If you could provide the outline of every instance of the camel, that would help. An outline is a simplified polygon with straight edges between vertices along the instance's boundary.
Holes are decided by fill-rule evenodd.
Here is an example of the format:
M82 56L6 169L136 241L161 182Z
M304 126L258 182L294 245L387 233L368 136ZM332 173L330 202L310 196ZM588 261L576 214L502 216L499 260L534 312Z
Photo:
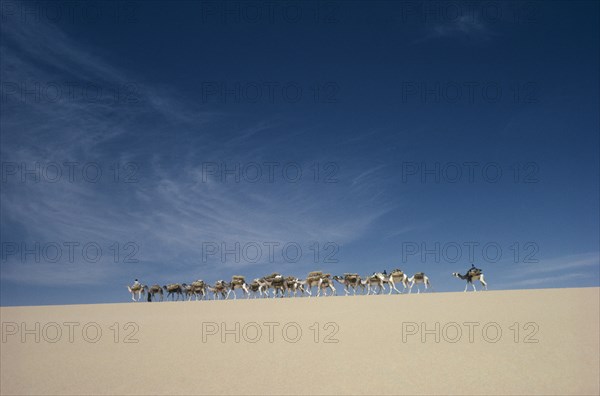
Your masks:
M267 279L264 277L260 278L258 278L254 279L251 285L252 286L251 290L255 292L255 297L257 291L260 297L268 298L269 296L268 290L270 286L270 283L271 279Z
M181 284L183 291L183 298L184 300L187 298L189 302L193 294L192 287L192 286L185 283L183 283Z
M408 278L408 276L400 269L394 269L390 274L388 278L388 283L389 281L390 287L389 294L391 295L394 290L400 294L402 293L396 287L394 283L398 281L402 283L404 287L405 292L409 285Z
M199 279L199 280L193 282L189 285L188 300L189 302L192 298L192 296L194 296L196 301L198 301L198 299L199 295L201 300L205 298L207 289L206 288L207 286L203 280Z
M269 278L265 280L269 287L274 289L273 290L273 296L274 298L278 296L280 293L280 297L283 297L285 293L286 289L286 287L285 280L282 275L278 274L277 275L271 278Z
M359 275L350 273L344 273L343 277L338 276L334 276L333 279L343 285L344 285L345 296L350 295L349 288L350 286L353 290L353 295L356 295L356 288L361 285L361 279Z
M321 279L323 276L323 272L321 271L312 271L314 272L310 272L305 280L301 282L302 286L307 285L305 289L309 296L309 299L312 295L312 287L315 286L319 289L321 283Z
M298 292L301 292L303 296L304 294L304 289L303 285L299 280L298 278L290 276L289 276L285 278L284 282L287 295L289 297L293 296L296 297Z
M237 275L232 277L232 281L229 284L227 295L227 298L229 298L229 294L233 292L234 300L238 298L235 292L235 289L241 288L248 299L250 296L246 281L244 276Z
M263 295L262 289L261 287L261 283L259 283L259 279L254 279L253 282L248 285L249 293L249 294L252 293L255 299L256 298L258 294L261 298Z
M423 283L425 288L425 292L431 285L429 279L423 272L419 272L414 275L408 279L409 284L410 282L409 289L409 294L410 294L414 285L419 283ZM417 287L417 292L419 295L420 291L420 290L418 286Z
M285 280L281 274L277 273L272 273L272 274L253 280L259 284L259 291L262 296L269 297L269 288L273 288L273 296L276 297L280 292L282 298L285 293L286 287Z
M132 294L132 300L136 302L141 300L141 298L145 292L144 287L144 286L139 283L137 279L135 279L133 285L131 286L127 286L128 291ZM135 297L137 293L138 298L136 301Z
M172 300L175 301L175 297L179 300L180 295L183 301L184 299L184 293L186 293L185 284L182 285L177 283L175 284L170 284L163 286L163 288L167 293L167 299L171 296L172 296Z
M213 287L208 286L208 288L213 294L213 299L218 299L219 294L221 295L222 299L226 299L227 298L228 290L228 283L223 280L218 280Z
M318 286L317 297L321 296L320 295L322 289L323 291L324 296L327 296L326 289L330 288L332 292L329 296L335 295L337 294L330 274L325 274L320 278Z
M362 293L360 294L364 295L366 290L368 290L368 281L365 279L360 279L360 281L358 285L362 290Z
M150 287L146 285L144 285L143 289L147 294L147 302L151 302L157 294L160 296L160 300L162 303L164 295L162 287L156 284Z
M366 277L365 282L367 289L367 295L371 294L372 285L378 287L377 295L378 293L379 295L382 291L385 292L384 284L388 282L387 278L381 273L374 273L371 275ZM375 294L375 289L373 286L373 294Z
M475 280L479 280L484 289L487 290L487 283L484 279L484 275L482 271L478 269L471 269L464 275L460 275L462 274L456 272L452 273L452 276L465 280L467 283L464 292L466 292L470 283L473 288L473 291L477 291L477 290L473 282Z

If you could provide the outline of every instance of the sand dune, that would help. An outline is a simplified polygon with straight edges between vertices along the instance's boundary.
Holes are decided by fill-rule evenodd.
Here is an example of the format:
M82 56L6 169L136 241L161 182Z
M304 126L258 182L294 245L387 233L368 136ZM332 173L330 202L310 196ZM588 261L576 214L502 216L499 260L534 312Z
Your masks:
M495 394L600 394L599 341L600 288L485 292L299 299L143 303L2 308L1 394Z

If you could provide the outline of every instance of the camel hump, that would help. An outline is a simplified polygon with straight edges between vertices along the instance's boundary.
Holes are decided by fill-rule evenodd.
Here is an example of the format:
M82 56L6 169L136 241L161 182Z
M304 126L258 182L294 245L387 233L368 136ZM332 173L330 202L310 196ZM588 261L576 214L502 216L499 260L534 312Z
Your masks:
M271 274L266 276L265 278L268 279L274 278L280 276L282 276L278 273L273 273Z
M245 277L241 275L235 275L231 278L234 280L245 280Z
M315 277L323 275L323 272L321 271L313 271L308 274L308 277Z
M425 275L424 272L419 272L414 275L415 280L416 279L423 279Z
M480 275L482 272L482 270L478 268L472 268L468 271L468 275L474 276L476 275Z

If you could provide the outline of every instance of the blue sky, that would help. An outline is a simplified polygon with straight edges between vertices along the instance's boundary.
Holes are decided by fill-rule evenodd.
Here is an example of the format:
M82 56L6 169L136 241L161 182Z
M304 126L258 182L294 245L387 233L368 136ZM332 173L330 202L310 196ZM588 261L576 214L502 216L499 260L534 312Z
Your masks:
M464 284L449 274L476 265L484 269L491 289L599 286L599 59L598 2L486 2L486 6L457 2L353 3L183 2L90 2L75 8L72 2L30 3L3 1L0 43L1 81L1 305L20 305L120 302L130 299L125 288L135 277L146 283L190 282L199 278L211 282L240 273L252 278L276 271L301 277L311 270L368 273L396 268L428 273L436 291L462 291Z

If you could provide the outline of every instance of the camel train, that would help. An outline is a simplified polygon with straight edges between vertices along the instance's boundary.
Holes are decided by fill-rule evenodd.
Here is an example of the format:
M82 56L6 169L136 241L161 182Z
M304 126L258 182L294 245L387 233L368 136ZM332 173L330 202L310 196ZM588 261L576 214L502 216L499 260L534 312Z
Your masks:
M236 290L240 289L242 294L246 298L292 297L305 296L312 297L314 291L316 297L338 295L334 282L343 287L345 295L370 295L386 293L386 285L388 295L406 293L410 294L416 285L418 295L420 291L419 285L423 284L424 292L432 288L428 276L421 271L409 277L402 269L394 269L388 275L386 271L376 272L363 278L358 273L345 273L341 276L315 271L309 273L305 279L273 273L263 277L254 279L251 283L247 283L245 277L240 275L233 276L231 281L219 280L211 285L202 280L197 280L189 284L183 283L168 284L163 286L156 284L151 286L143 285L136 279L133 285L127 287L132 296L132 301L140 301L145 294L148 302L160 300L169 299L176 301L192 300L219 299L237 299ZM473 266L463 275L454 271L453 276L466 281L465 293L470 285L477 291L473 282L478 280L486 291L487 287L482 270ZM402 286L402 290L398 289L397 285Z

